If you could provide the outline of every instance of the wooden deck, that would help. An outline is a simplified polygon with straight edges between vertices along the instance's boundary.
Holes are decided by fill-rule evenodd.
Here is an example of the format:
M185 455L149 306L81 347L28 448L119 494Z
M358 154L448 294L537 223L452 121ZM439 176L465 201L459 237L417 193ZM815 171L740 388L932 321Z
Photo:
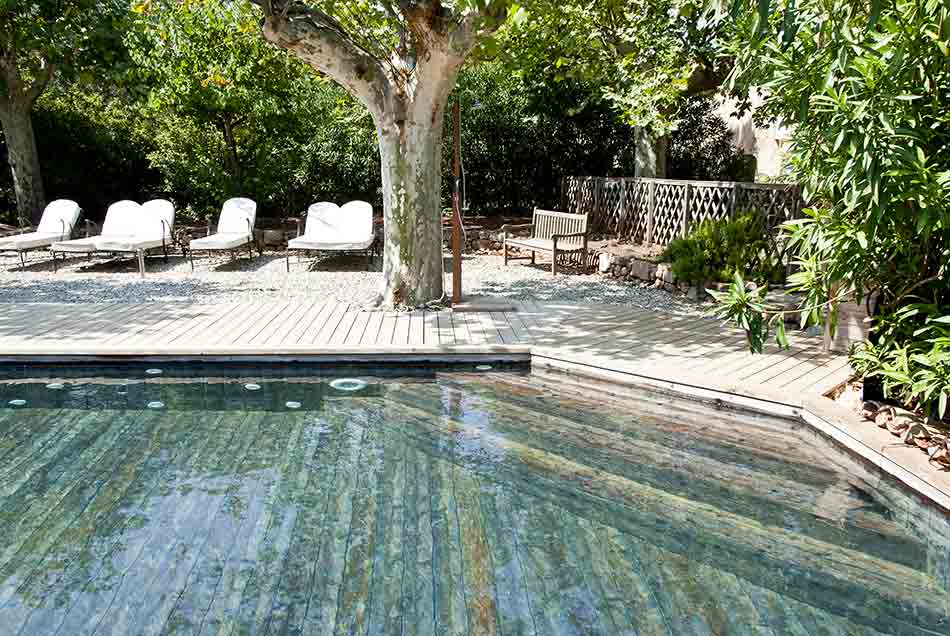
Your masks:
M413 356L428 359L476 358L521 359L552 366L564 365L720 391L797 406L804 397L821 395L847 378L847 357L822 352L820 339L793 334L788 352L769 346L763 355L749 355L743 333L708 318L674 315L626 306L523 302L515 303L516 311L478 312L420 311L405 313L366 310L349 304L290 301L204 305L181 303L129 304L0 304L0 359L112 357L280 357L386 359Z

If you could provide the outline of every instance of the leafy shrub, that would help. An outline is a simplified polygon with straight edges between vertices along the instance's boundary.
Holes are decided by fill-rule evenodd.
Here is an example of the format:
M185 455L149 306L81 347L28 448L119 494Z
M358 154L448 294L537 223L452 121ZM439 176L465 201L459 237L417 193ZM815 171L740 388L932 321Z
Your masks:
M907 305L893 313L884 314L875 319L874 342L864 342L852 348L849 357L856 374L863 379L881 378L885 397L896 400L903 404L920 408L929 416L945 417L950 396L950 315L940 315L937 304L916 303Z
M744 181L750 180L744 155L733 143L733 135L725 120L716 113L713 100L705 96L692 96L683 100L676 115L677 127L670 135L668 158L668 177L675 179L724 180Z
M750 273L754 280L773 281L780 277L781 269L771 256L770 241L764 230L761 216L756 211L740 215L733 219L705 221L696 226L688 236L672 241L661 256L663 260L669 260L676 280L699 285L712 281L729 281L736 271Z

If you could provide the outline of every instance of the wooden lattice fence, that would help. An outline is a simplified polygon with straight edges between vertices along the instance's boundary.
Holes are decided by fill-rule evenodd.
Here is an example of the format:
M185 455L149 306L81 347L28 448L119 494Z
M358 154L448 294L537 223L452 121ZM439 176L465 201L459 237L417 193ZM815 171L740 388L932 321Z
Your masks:
M594 232L613 235L620 239L640 243L666 245L675 238L686 235L694 224L707 220L728 218L747 211L757 210L763 214L764 231L773 232L784 222L801 216L803 203L798 185L728 182L692 181L638 178L564 177L561 189L561 209L568 212L589 214L589 228Z

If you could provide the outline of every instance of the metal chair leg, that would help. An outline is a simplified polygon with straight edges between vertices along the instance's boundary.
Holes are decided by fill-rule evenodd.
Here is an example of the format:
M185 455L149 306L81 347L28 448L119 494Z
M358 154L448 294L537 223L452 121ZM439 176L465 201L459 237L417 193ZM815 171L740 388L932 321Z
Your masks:
M145 278L145 259L144 250L138 250L137 255L138 265L141 278Z
M54 269L54 273L58 273L58 264L57 259L56 252L50 252L52 253L52 257Z
M191 269L192 272L194 272L194 250L191 250L189 253Z
M21 263L21 267L25 267L26 259L25 261L25 256L23 251L18 251L18 253Z
M290 255L289 250L286 254L286 270L288 274L290 271Z

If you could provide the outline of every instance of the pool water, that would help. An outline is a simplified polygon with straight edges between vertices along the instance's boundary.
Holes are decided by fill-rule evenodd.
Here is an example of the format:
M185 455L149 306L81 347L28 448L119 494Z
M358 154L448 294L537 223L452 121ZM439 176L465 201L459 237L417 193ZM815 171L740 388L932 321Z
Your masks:
M115 369L7 369L0 390L0 634L453 634L664 634L950 634L947 522L942 513L904 498L897 489L791 422L723 411L645 393L620 398L516 370L484 372L403 370L367 376L365 370L294 369L292 373L260 369L168 366L160 375L132 366ZM366 383L336 383L343 371Z

